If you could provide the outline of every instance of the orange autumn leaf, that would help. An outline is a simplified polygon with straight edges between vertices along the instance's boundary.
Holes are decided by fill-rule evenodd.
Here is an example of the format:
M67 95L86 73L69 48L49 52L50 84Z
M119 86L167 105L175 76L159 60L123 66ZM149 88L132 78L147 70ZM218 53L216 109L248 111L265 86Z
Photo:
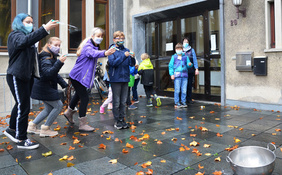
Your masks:
M32 158L31 154L30 156L27 156L26 159L28 160Z
M126 147L129 148L134 148L134 146L132 144L126 143Z
M139 163L137 162L133 165L137 165Z
M142 121L138 121L139 124L142 124L144 122Z
M190 137L196 137L197 134L190 134Z
M60 124L59 126L58 124L56 128L54 128L54 131L59 131L61 128Z
M63 134L59 136L61 137L59 138L66 137L66 134Z
M145 135L141 138L148 139L151 137L147 134L143 134Z
M145 175L143 171L140 171L135 174L137 175Z
M107 131L104 131L101 133L106 134L114 134L114 132L109 130L105 130Z
M277 143L274 142L270 142L275 145Z
M7 150L12 150L13 148L13 146L12 145L8 145L7 148Z
M152 162L150 161L147 162L142 164L141 167L144 168L148 168L146 167L151 166Z
M180 147L179 150L181 152L186 150L182 147Z
M80 136L88 136L90 134L82 133L81 132Z
M31 112L27 115L32 116L34 115L34 112Z
M210 111L211 114L215 113L215 111Z
M4 152L4 149L0 149L0 152Z
M176 131L179 131L179 128L175 128Z
M204 167L203 165L202 167L200 163L198 166L199 169L203 169Z
M75 165L75 164L68 162L67 165L67 167L71 167Z
M192 151L192 153L198 153L199 152L198 149L194 148Z
M276 132L281 132L281 129L275 129Z
M163 144L163 142L159 140L158 139L157 144Z
M164 135L167 133L165 132L160 133L163 135Z
M74 140L79 138L78 137L72 136L73 141Z
M215 134L218 136L216 137L222 137L223 135L219 133Z
M190 150L190 148L186 146L184 146L185 150Z
M216 171L211 174L215 175L222 175L222 172L220 171Z
M216 125L216 127L220 127L220 125Z
M134 125L131 125L130 129L134 130L134 129L138 128Z
M200 130L204 132L208 131L208 129L204 127L199 127Z
M59 145L66 145L68 143L64 142Z
M77 144L80 143L80 140L76 139L73 141L73 144Z
M71 157L68 158L66 159L70 161L74 159L74 156L69 156Z
M204 171L203 173L199 172L196 174L194 175L204 175Z
M182 118L178 117L175 119L180 120L184 120Z
M75 148L76 147L69 146L69 150L74 150Z
M102 144L100 144L98 148L101 149L106 149L106 145Z
M122 153L124 153L125 154L129 152L128 150L124 149L123 148Z
M239 128L240 131L244 130L242 129L244 128Z
M54 125L57 125L59 123L57 122L53 122Z
M238 147L238 145L236 145L230 148L229 146L229 148L225 148L225 150L229 151L229 152L234 150L235 149L239 148Z
M195 147L200 145L199 142L194 141L190 143L190 146L194 146Z
M120 141L119 138L114 138L116 139L113 141L118 142Z
M215 158L214 161L216 161L220 162L221 160L221 158L219 157Z
M148 169L148 172L147 170L146 175L152 175L153 174L153 170L152 169Z
M147 145L147 143L143 141L142 144L143 145Z
M83 145L78 145L79 148L83 148Z
M280 148L281 153L282 152L282 148Z

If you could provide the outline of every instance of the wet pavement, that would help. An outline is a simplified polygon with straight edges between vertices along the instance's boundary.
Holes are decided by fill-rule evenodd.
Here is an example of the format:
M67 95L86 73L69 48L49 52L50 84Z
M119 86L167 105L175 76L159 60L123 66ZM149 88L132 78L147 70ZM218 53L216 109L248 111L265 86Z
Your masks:
M282 148L282 136L281 132L282 126L279 111L262 111L232 107L224 107L211 103L195 102L186 108L174 109L172 98L162 98L162 107L146 107L145 98L140 98L140 103L136 104L139 109L127 111L127 121L134 125L131 129L116 130L113 126L114 122L112 112L108 110L103 115L98 112L101 101L93 98L90 103L88 117L90 125L96 128L95 132L78 132L78 113L74 117L76 123L72 126L67 124L65 117L60 114L51 128L60 128L58 137L50 138L41 138L37 135L29 134L29 138L40 143L40 147L35 150L27 150L17 149L16 144L12 142L1 133L0 140L0 149L5 149L0 154L0 175L51 174L70 174L74 175L93 174L133 175L140 171L147 172L153 169L153 174L165 175L169 174L184 175L193 175L199 172L210 175L217 171L227 175L233 175L231 167L226 161L226 156L230 153L224 149L236 146L257 146L266 147L268 143L275 142L276 148L276 164L273 175L282 174ZM189 145L195 140L200 145L195 147ZM45 157L41 155L52 150L52 155ZM116 165L108 162L114 159L118 159ZM58 160L67 155L70 160ZM100 144L104 144L106 148L100 150ZM203 154L197 155L191 151L196 148L195 152ZM35 110L43 105L34 106ZM220 156L221 161L214 161ZM74 144L75 139L81 142ZM122 153L123 149L129 153ZM10 151L8 145L13 147ZM31 120L35 116L30 116ZM146 167L146 163L151 165Z

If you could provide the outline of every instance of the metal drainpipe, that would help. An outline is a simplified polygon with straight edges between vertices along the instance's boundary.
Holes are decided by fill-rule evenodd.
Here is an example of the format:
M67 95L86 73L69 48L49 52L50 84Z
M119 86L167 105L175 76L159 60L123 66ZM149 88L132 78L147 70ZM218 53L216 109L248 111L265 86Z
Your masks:
M226 67L225 66L225 35L224 18L224 0L219 0L220 4L219 3L220 9L220 37L221 49L220 47L221 53L221 106L225 106L226 104L226 91L225 72Z
M31 0L28 0L28 15L33 15L31 14L32 12L32 4Z

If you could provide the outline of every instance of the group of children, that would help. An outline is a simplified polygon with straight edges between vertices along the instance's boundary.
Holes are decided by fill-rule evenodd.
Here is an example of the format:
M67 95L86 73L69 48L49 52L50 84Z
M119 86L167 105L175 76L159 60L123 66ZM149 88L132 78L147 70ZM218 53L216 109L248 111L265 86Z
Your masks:
M49 34L47 32L57 26L59 21L51 20L45 25L32 33L32 17L26 14L18 14L13 21L13 31L8 38L9 66L7 72L7 81L16 102L11 114L10 125L4 133L7 136L13 141L17 143L18 148L29 149L33 149L38 148L39 144L27 138L27 132L31 133L40 134L41 137L58 135L58 131L52 131L50 127L62 109L63 105L59 98L57 83L63 88L67 88L67 84L58 73L67 58L65 54L59 57L61 39L51 36L36 59L35 55L37 54L34 44ZM89 97L87 89L91 89L94 86L95 70L98 58L104 57L108 57L108 66L106 74L106 78L109 82L109 91L108 98L100 108L100 113L104 113L108 104L108 109L112 108L115 121L114 127L117 129L125 129L130 127L125 120L126 113L125 110L127 103L128 109L137 109L132 103L130 96L131 87L134 87L133 100L138 101L136 91L137 83L135 83L136 74L141 75L141 84L143 84L147 99L147 107L153 106L152 100L155 99L157 106L161 106L161 100L157 95L153 87L154 83L154 69L147 52L141 55L142 61L139 66L136 63L135 54L128 49L124 47L125 36L123 32L117 30L113 35L113 44L106 50L100 50L99 45L102 41L104 36L104 30L100 28L96 27L92 31L90 36L82 41L77 50L77 60L69 75L70 81L75 89L75 93L64 115L70 124L74 124L73 116L76 111L76 107L79 101L79 131L92 131L95 129L88 124L86 114ZM185 102L187 82L187 69L192 66L188 58L183 52L183 46L179 42L176 46L176 55L173 55L169 65L169 72L172 78L175 82L175 103L178 108L180 106L187 107ZM28 122L29 104L30 97L43 101L45 107L33 121ZM37 130L37 126L47 117L46 122ZM178 97L181 88L182 89L181 104Z

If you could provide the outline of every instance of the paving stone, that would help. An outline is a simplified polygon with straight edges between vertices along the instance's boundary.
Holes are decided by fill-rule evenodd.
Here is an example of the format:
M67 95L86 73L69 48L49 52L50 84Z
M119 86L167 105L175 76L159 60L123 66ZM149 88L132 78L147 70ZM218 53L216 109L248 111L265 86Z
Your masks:
M1 175L9 175L13 174L20 175L27 175L27 174L20 165L14 165L12 166L7 166L4 168L0 168Z
M73 167L69 167L67 168L62 168L64 169L57 170L53 172L52 173L51 171L52 175L65 175L69 174L74 175L84 175L84 174L75 168ZM49 175L49 173L45 173L44 175Z
M108 175L133 175L137 173L137 171L130 168L124 168L126 169L119 170L115 172L107 174Z
M17 165L18 164L14 158L10 155L2 155L4 156L0 156L0 168L8 167L13 165Z

